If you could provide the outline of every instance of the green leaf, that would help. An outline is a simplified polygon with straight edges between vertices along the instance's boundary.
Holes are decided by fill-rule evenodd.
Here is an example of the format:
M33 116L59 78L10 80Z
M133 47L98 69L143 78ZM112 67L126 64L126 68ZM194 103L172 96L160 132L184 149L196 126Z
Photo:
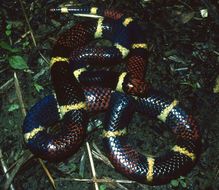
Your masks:
M68 167L69 167L70 173L75 172L77 168L77 165L75 163L71 162Z
M106 185L102 184L101 186L100 184L100 190L106 190Z
M177 180L171 180L171 182L170 182L173 187L178 187L179 185L179 181Z
M6 27L7 30L11 30L12 26L11 22L10 24L9 22Z
M12 30L6 30L5 33L7 36L10 36L12 32L10 31Z
M183 24L187 23L188 22L195 16L195 12L193 11L192 11L188 13L183 13L181 16L181 20Z
M180 176L179 179L181 180L185 180L185 177L184 176Z
M44 87L36 83L34 83L34 86L37 92L39 92L44 89Z
M187 186L187 184L186 183L181 181L182 182L180 182L183 188L186 188Z
M56 21L57 20L51 19L52 24L56 27L60 27L61 25L61 23Z
M23 27L24 23L21 21L8 21L7 23L12 26L14 27L12 28L19 28ZM9 27L10 27L10 26L9 25Z
M18 56L10 56L9 59L9 63L12 68L21 70L26 69L28 68L27 64L23 57L16 55Z
M79 174L83 179L84 175L86 168L85 170L86 165L85 161L86 155L85 151L82 156L80 161Z
M180 183L183 188L186 188L187 186L186 182L184 180L180 180Z
M16 110L19 109L19 105L15 103L16 104L11 104L8 109L8 112L11 112Z
M9 44L4 41L0 41L0 46L1 48L11 52L14 53L20 52L21 50L16 48L12 48Z
M22 46L23 44L23 48L27 47L29 45L29 41L24 41L26 42L23 42Z

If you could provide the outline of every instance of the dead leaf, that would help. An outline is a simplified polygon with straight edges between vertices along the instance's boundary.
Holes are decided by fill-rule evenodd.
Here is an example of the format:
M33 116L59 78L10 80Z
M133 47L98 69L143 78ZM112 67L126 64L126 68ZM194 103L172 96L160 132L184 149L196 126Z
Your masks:
M187 23L188 22L194 17L195 13L194 11L187 13L183 13L181 16L181 20L183 24Z

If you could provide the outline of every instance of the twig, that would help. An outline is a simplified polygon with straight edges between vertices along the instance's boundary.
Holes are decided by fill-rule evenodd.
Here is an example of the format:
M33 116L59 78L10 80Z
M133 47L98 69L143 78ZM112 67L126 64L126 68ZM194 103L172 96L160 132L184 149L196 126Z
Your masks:
M25 20L28 26L29 30L28 32L30 33L31 37L32 40L35 47L37 47L36 39L35 39L32 28L30 25L29 21L24 8L22 0L19 0L22 10L23 14L25 18ZM49 62L43 55L40 51L39 51L40 56L44 59L44 62L45 60L48 64Z
M91 183L95 182L100 183L119 183L128 184L132 184L136 183L135 181L127 180L117 180L109 178L105 179L89 179L83 178L85 179L75 178L60 178L54 181L62 180L65 181L77 181Z
M4 68L2 69L1 67L0 74L7 70L9 68ZM0 61L0 62L4 62L5 61Z
M100 183L108 183L110 185L114 185L114 187L115 189L115 186L121 188L119 189L128 190L125 186L121 185L123 184L133 184L137 183L135 181L127 180L117 180L109 178L97 179L96 180L92 179L87 179L71 178L60 178L56 180L71 181L76 181L80 182L93 183L95 182Z
M181 0L179 0L179 2L186 6L191 10L194 10L192 7L183 1Z
M95 143L93 143L93 146L95 150L96 151L92 150L92 152L93 156L97 159L100 160L105 164L111 167L112 168L114 168L114 166L113 166L108 158L102 154L102 153ZM121 185L119 181L120 181L122 180L118 180L117 182L116 180L116 185L122 189L125 190L128 189L122 185ZM112 180L114 179L109 179Z
M93 143L93 146L95 150L96 151L92 150L92 152L93 156L97 159L102 161L104 163L112 168L114 168L114 167L106 156L105 157L96 145L97 144Z
M29 29L31 36L34 46L37 46L35 38L31 27L27 16L24 8L22 0L19 0L20 5L24 16Z
M39 50L39 53L43 60L49 65L50 62L49 61Z
M12 78L10 79L6 82L0 87L0 94L5 88L9 88L11 84L11 87L14 79Z
M7 171L8 172L12 170L13 170L13 169L17 164L19 161L19 160L23 158L24 155L25 157L25 154L29 154L31 153L27 150L23 152L21 156L20 154L20 156L16 161L15 159L15 163L14 161L10 166ZM32 156L33 156L33 155L32 154Z
M45 74L46 71L50 69L47 67L46 68L42 68L39 72L34 75L33 78L34 81L38 80L38 78Z
M17 44L18 43L28 35L32 33L29 31L25 32L14 44Z
M49 179L49 180L52 184L53 188L56 189L56 187L55 182L50 173L48 169L40 158L38 158L38 160L43 168Z
M18 79L15 71L14 74L14 79L16 92L19 102L21 109L21 111L24 118L26 116L26 112L23 100L20 86L18 80ZM52 177L52 176L49 171L45 165L41 160L39 157L38 160L42 166L44 171L46 174L53 188L56 189L55 183L53 178Z
M7 179L11 179L10 178L7 167L3 159L2 151L0 148L0 159L3 171ZM13 190L15 190L14 186L11 182L10 187L10 189Z
M20 169L20 167L30 159L34 156L28 151L27 150L26 154L23 155L22 159L19 159L17 162L17 163L12 171L10 175L10 178L8 179L7 180L5 184L4 183L4 188L2 189L7 190L9 188L12 183L13 180L16 175Z
M219 172L219 166L218 168L219 165L217 165L216 168L216 174L214 179L217 179Z
M219 56L219 51L218 53L215 49L213 52L214 53L218 56Z
M16 92L20 106L21 111L24 118L26 116L26 112L22 96L20 87L16 73L15 71L14 74L14 81Z
M93 159L91 151L90 146L88 142L86 142L86 145L89 157L91 168L94 182L95 188L97 190L99 190L98 183L94 180L98 180L96 178L96 171L95 171Z

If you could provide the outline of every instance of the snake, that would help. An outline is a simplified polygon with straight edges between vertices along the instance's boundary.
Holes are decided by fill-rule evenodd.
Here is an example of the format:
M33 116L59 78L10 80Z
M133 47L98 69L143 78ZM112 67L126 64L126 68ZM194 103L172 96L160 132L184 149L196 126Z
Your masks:
M131 17L112 9L103 9L96 7L72 7L71 6L52 9L53 12L78 14L101 15L100 17L85 20L77 23L59 36L53 47L50 65L51 78L54 89L54 93L43 98L30 108L24 120L22 127L25 144L34 155L45 160L56 162L62 161L75 153L82 145L86 136L86 130L90 113L94 113L105 112L103 135L103 142L105 153L116 170L128 178L144 184L153 185L159 185L167 183L171 180L187 174L194 166L197 161L201 151L201 139L200 128L192 115L187 113L180 105L178 100L173 99L165 94L154 89L145 81L145 76L148 54L148 46L144 37L144 32L138 23ZM135 112L162 121L174 135L176 144L170 149L163 154L156 156L146 156L138 152L131 144L128 140L128 125ZM121 62L125 62L125 67L124 72L119 72L108 69L102 69L105 67L112 67ZM105 39L111 42L111 46L101 46L94 43L97 39ZM51 126L59 126L58 132L52 133L50 130ZM93 69L96 65L97 69Z

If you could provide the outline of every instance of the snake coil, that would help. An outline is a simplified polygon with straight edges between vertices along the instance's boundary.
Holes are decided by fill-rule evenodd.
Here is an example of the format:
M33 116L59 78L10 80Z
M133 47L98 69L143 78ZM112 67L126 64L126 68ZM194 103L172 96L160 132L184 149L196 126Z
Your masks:
M51 71L51 77L55 91L54 95L47 96L34 105L29 111L24 121L23 126L24 139L29 149L37 156L43 159L51 161L62 161L79 149L85 137L88 115L89 112L106 111L106 115L104 123L103 140L106 152L115 169L129 178L142 183L146 183L152 185L160 185L189 172L194 165L200 153L200 133L199 129L191 115L188 115L179 105L177 100L171 100L160 93L149 89L147 84L144 80L147 61L147 45L145 42L143 32L137 23L131 17L127 17L121 13L113 10L103 10L96 7L75 8L73 7L66 7L52 10L65 13L102 15L104 16L97 19L82 22L75 25L60 36L54 46L50 63ZM158 157L146 157L136 151L127 141L127 126L134 112L138 112L161 120L171 129L176 138L176 145L169 151ZM100 65L114 65L121 62L124 58L126 61L126 71L121 73L104 70L95 71L90 69L89 65L95 64ZM102 47L87 45L90 41L101 38L107 39L112 42L112 47ZM58 133L52 134L48 132L48 127L52 125L59 125L61 129Z

